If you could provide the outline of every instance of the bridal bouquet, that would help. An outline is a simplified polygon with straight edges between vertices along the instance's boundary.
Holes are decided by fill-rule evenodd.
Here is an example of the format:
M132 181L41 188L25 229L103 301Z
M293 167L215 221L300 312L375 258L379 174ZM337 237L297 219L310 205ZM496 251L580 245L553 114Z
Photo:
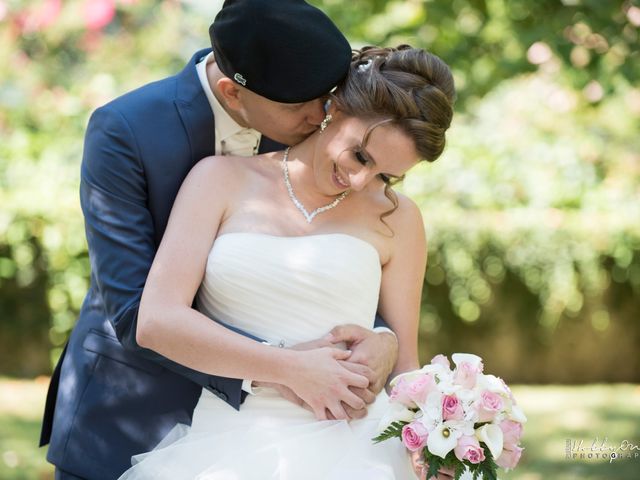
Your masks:
M390 407L379 427L380 434L372 440L380 442L397 436L411 452L421 451L429 467L427 479L437 475L438 470L445 468L455 470L455 479L459 479L466 470L473 474L473 479L496 480L498 467L509 469L514 468L520 460L522 448L518 445L526 418L504 381L492 375L483 374L483 360L476 355L459 353L451 355L456 368L451 368L449 360L443 355L438 355L421 369L399 375L391 381Z

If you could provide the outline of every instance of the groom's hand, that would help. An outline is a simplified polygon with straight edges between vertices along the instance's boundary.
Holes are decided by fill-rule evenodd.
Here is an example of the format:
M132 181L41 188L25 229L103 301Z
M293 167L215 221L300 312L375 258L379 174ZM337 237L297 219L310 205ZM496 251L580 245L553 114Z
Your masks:
M428 479L426 477L428 470L429 465L425 463L421 451L411 452L411 461L413 469L416 475L419 480L452 480L455 474L454 470L444 468L439 470L437 477L432 477Z
M396 363L398 352L398 342L394 334L387 332L378 333L357 325L340 325L332 329L327 339L333 343L344 342L353 353L347 361L364 365L373 370L373 374L370 378L369 390L376 395L383 389Z

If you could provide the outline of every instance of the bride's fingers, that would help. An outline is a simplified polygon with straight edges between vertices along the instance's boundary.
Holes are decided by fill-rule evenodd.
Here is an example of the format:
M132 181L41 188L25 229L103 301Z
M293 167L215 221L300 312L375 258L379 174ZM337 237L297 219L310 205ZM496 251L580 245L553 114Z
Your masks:
M352 352L349 350L345 350L337 348L329 347L328 347L334 359L339 360L347 360L350 356Z
M369 367L363 364L347 361L342 360L338 362L341 364L341 365L354 373L368 377L369 382L374 382L376 379L376 375L374 371Z
M315 404L313 405L309 405L309 406L317 420L326 420L327 418L327 412L325 406L320 404Z

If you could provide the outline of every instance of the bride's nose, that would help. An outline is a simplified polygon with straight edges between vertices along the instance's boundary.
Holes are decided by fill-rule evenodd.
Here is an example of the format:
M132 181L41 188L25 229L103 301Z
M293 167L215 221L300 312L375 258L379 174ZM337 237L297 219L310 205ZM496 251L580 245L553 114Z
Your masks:
M349 178L350 188L355 191L360 191L364 189L371 181L375 177L375 173L368 168L364 166L360 166L358 170L349 173Z

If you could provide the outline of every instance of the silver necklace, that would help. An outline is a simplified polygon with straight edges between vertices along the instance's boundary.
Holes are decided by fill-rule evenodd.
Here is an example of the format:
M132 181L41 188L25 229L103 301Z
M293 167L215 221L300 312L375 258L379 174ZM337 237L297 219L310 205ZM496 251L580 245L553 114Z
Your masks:
M285 184L290 198L295 206L304 216L307 222L311 223L314 218L319 214L334 208L350 193L350 189L343 192L330 203L322 207L316 209L309 213L295 195L289 177L289 172L287 163L290 146L285 150L282 162L282 166Z

